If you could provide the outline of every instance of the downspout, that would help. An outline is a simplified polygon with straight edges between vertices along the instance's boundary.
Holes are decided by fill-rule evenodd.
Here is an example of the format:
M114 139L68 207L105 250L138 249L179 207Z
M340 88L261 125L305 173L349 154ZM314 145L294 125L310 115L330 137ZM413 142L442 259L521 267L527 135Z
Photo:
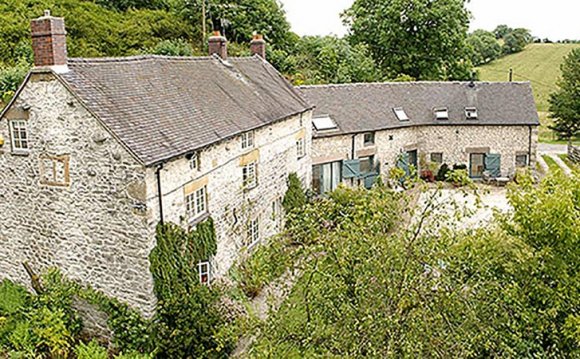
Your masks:
M163 164L161 164L157 167L156 172L157 181L158 201L159 208L160 224L162 225L164 224L163 205L162 200L161 179L161 171L163 168Z
M353 135L352 136L351 153L351 159L353 160L355 159L355 155L356 151L355 152L356 140L356 134L355 134ZM354 186L355 186L355 180L353 177L351 180L351 185Z
M528 126L529 132L529 154L528 163L528 167L531 167L532 163L532 126Z

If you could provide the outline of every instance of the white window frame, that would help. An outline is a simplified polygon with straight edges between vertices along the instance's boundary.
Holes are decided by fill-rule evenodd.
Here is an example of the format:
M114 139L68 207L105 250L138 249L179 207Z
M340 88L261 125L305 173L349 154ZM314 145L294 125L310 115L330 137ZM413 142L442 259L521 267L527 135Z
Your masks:
M243 165L242 171L243 187L246 189L251 189L257 187L258 183L257 176L257 162L253 161L244 166Z
M189 165L190 169L196 171L200 171L200 157L198 152L192 154L190 159L189 160Z
M28 135L27 122L26 120L20 120L10 120L9 123L12 151L14 153L28 153L30 149L30 140ZM22 138L22 134L24 134L24 139ZM22 146L23 142L25 143L25 146Z
M301 138L299 138L296 142L297 154L297 158L300 159L306 156L306 149L305 138L303 137Z
M363 146L366 147L370 147L375 146L375 132L368 132L363 134ZM371 141L366 142L366 136L371 136Z
M199 218L208 212L207 189L207 185L200 188L187 195L185 199L186 203L186 212L189 218L190 222L195 220Z
M252 220L249 221L246 233L246 240L248 244L248 247L252 247L257 243L260 241L259 224L259 217L257 217Z
M401 107L395 107L397 108L393 108L393 111L398 119L398 120L403 122L405 121L409 121L410 119L408 115L406 114L405 110Z
M282 227L283 209L283 203L282 205L283 200L282 197L276 197L272 202L272 221L274 222L275 226L276 229L280 229Z
M208 286L211 284L211 265L209 261L200 261L198 264L198 273L200 284ZM203 278L205 275L207 279L204 283Z
M253 148L254 146L254 142L255 138L254 131L249 131L241 134L241 143L242 149Z
M518 168L523 168L528 167L530 163L529 159L529 155L527 154L516 154L515 159L515 167ZM525 164L523 165L518 165L518 157L525 157Z
M449 113L448 108L444 107L440 107L442 108L435 108L434 111L435 116L436 120L448 120L449 118Z

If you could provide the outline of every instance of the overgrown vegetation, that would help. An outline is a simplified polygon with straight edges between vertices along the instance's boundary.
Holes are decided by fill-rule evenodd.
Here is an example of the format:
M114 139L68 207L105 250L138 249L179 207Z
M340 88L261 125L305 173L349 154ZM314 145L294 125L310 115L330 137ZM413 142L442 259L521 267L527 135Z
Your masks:
M565 59L561 67L562 73L562 78L558 82L558 90L551 94L550 99L550 117L555 120L551 129L555 131L562 139L574 139L580 135L580 48L572 51Z
M518 176L519 185L510 187L509 198L514 212L497 217L488 228L466 231L440 229L437 217L432 219L439 192L434 191L427 204L412 215L408 228L394 231L392 225L404 219L404 206L387 190L375 187L367 196L356 189L340 188L327 199L309 205L299 220L292 223L287 234L296 242L307 244L309 261L302 266L302 276L281 308L264 326L261 337L251 352L256 356L287 357L341 356L366 357L566 357L579 355L580 343L577 309L580 304L580 288L577 247L580 241L580 179L553 175L536 187L527 176Z

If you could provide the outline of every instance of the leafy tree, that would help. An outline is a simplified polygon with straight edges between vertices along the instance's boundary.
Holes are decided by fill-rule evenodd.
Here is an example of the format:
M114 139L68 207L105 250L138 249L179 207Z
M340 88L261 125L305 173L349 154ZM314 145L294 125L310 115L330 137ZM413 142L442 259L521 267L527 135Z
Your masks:
M378 65L386 77L394 78L404 74L419 80L448 79L447 70L468 56L465 46L470 15L465 6L465 0L390 0L386 1L364 0L356 0L352 6L343 13L343 19L350 29L350 39L353 44L366 44Z
M533 38L530 33L528 29L519 28L512 31L505 35L504 40L504 44L501 51L505 54L510 54L522 51L529 43L531 43Z
M498 39L504 39L507 34L512 32L514 30L508 26L504 24L496 27L496 28L493 32L497 40Z
M380 74L365 44L350 45L348 41L332 36L321 37L315 36L307 36L300 39L292 56L293 65L297 72L294 76L294 82L298 84L342 83L378 81Z
M561 66L562 74L562 78L558 83L559 88L556 92L552 93L549 100L550 104L550 115L554 120L553 130L557 132L562 138L568 139L580 135L580 49L574 49L566 58L564 62Z
M467 37L467 43L471 51L472 51L470 59L476 67L496 59L501 55L502 49L494 34L484 30L477 30Z
M190 44L183 40L164 40L156 45L151 51L153 54L169 56L193 56L193 52L192 48Z
M288 213L299 209L306 205L307 201L306 195L303 188L302 184L299 178L296 173L291 173L288 178L288 188L283 199L283 203L284 210Z

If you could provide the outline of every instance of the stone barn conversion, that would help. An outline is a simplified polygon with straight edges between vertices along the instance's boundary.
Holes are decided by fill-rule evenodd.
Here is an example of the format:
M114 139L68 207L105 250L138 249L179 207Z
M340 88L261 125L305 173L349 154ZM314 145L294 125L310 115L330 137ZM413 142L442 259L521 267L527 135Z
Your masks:
M415 82L411 83L383 83L307 86L298 88L316 108L313 120L314 136L312 152L313 172L313 189L320 194L334 189L341 182L371 186L378 175L387 176L390 168L400 165L412 165L420 171L432 162L436 166L446 163L450 166L457 164L467 165L470 177L481 178L485 173L493 177L510 177L514 175L517 167L534 167L536 152L539 121L530 83L444 82Z
M210 56L195 58L144 56L123 58L67 59L64 20L47 15L32 21L35 66L14 98L0 116L0 257L0 277L30 283L22 264L27 261L37 271L56 265L68 276L101 290L149 313L153 310L155 301L148 257L155 244L155 227L161 220L192 227L211 215L215 222L218 248L216 256L198 264L202 282L224 274L239 254L279 230L282 197L287 189L287 176L294 171L306 183L310 182L311 107L291 85L264 59L264 41L257 37L251 46L254 56L246 58L227 58L227 41L217 34L210 38Z

